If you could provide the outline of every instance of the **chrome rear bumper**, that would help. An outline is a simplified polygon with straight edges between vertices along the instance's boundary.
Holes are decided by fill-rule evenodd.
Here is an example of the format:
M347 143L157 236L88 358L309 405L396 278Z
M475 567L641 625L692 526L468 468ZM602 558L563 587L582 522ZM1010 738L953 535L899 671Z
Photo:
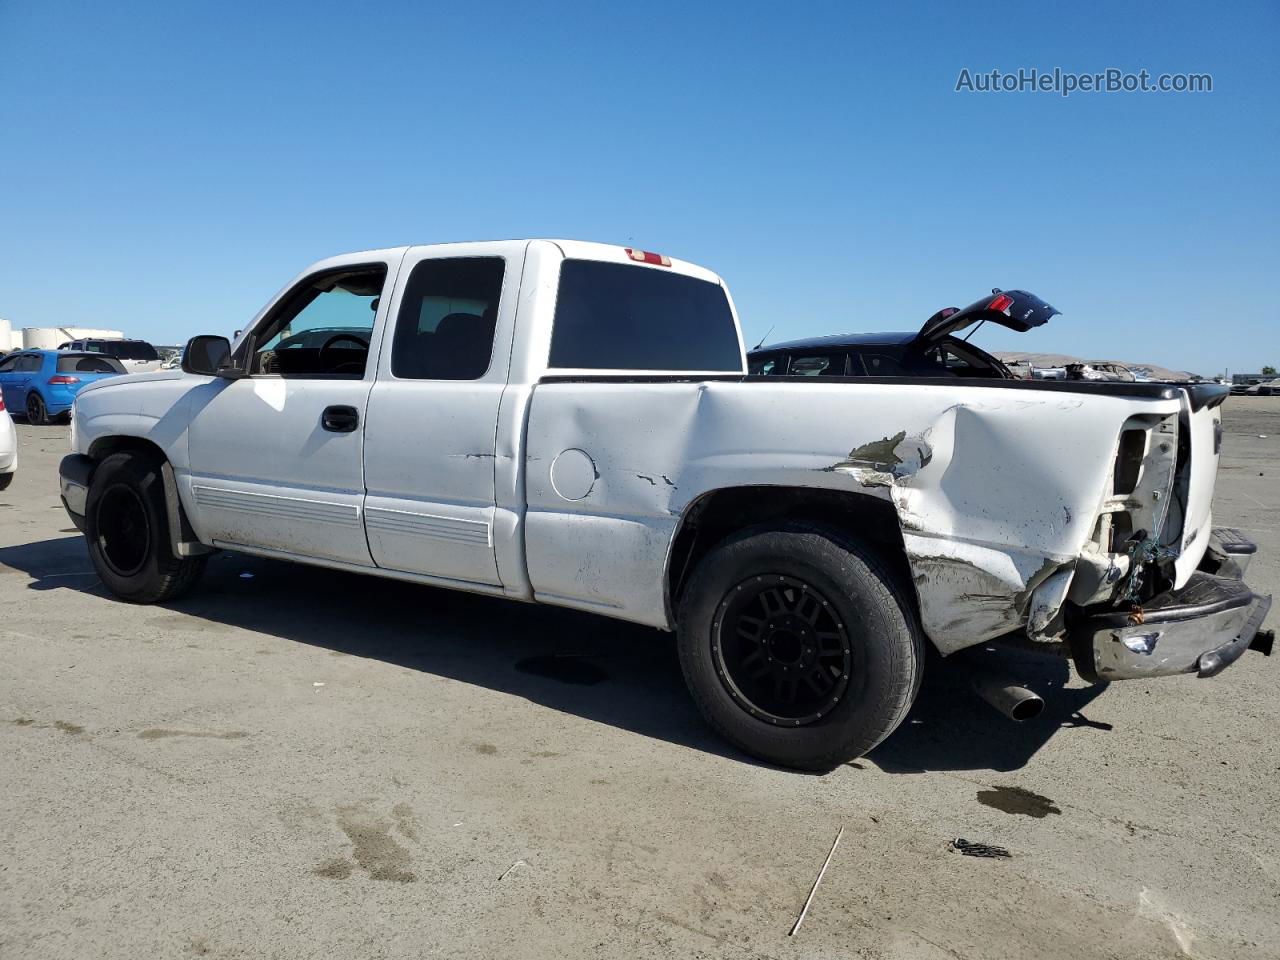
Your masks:
M1197 571L1183 588L1162 594L1145 603L1140 611L1112 610L1088 615L1071 625L1069 639L1078 672L1089 681L1104 681L1196 673L1203 678L1216 675L1253 647L1269 655L1273 636L1260 630L1271 605L1271 597L1255 594L1242 579L1255 546L1235 530L1214 530L1204 566L1211 568Z

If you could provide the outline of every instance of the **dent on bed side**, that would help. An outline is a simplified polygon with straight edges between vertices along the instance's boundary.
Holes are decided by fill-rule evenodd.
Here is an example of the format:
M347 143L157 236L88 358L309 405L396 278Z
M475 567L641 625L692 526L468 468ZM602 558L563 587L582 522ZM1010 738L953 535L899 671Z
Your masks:
M1074 571L1074 560L1037 547L1043 515L1011 516L1008 543L970 542L955 536L956 505L942 487L943 476L961 453L971 466L980 462L994 469L1017 461L1018 449L1001 443L983 444L980 451L971 444L957 448L956 418L962 413L980 418L985 411L957 403L944 410L924 429L913 435L906 429L854 446L846 458L823 470L851 475L862 487L881 487L888 493L897 514L925 632L944 655L1025 628L1032 639L1053 640L1060 626L1061 611ZM1071 524L1070 510L1060 514L1054 507L1055 522L1064 527ZM983 473L972 476L972 483L981 486Z

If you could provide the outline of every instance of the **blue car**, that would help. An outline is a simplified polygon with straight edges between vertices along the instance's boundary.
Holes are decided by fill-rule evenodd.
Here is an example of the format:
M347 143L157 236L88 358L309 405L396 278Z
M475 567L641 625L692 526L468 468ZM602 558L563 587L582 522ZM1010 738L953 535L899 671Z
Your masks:
M85 384L104 378L126 373L119 360L96 353L44 350L21 350L5 356L0 362L0 393L7 408L13 413L25 412L29 424L48 424L52 419L69 413L77 393Z

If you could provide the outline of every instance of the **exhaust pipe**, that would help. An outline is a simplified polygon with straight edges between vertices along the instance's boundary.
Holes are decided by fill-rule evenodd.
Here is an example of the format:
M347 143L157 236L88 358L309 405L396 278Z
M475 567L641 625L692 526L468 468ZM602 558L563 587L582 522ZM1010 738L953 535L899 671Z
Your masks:
M1043 699L1033 691L1000 674L980 671L973 678L973 688L980 697L1006 717L1016 722L1021 722L1034 718L1042 712L1044 705Z

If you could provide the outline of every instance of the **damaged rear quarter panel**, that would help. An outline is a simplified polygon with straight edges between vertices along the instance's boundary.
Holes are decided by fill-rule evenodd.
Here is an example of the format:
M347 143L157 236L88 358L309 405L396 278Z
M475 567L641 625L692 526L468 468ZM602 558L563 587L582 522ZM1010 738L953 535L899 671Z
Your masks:
M759 485L845 490L890 500L898 513L925 631L945 654L1019 628L1036 587L1076 559L1089 535L1113 466L1120 424L1132 413L1176 412L1178 402L937 383L797 383L760 380L743 382L555 382L536 387L528 425L526 538L529 575L539 597L668 628L663 575L671 542L685 509L699 497L718 488ZM565 501L550 482L550 464L568 449L584 450L594 461L597 479L588 496Z

